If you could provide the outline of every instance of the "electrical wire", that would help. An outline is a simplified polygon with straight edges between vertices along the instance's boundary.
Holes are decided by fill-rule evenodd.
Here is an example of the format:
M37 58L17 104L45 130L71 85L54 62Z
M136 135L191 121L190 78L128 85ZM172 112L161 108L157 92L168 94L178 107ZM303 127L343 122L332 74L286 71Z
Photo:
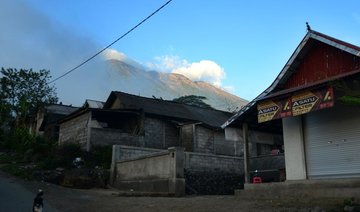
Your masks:
M168 1L152 13L136 25L129 30L114 41L108 45L86 60L73 68L60 76L49 82L49 84L54 82L64 77L82 66L100 54L117 42L123 38L134 30L141 25L150 18L157 13L171 2L173 0L168 0Z

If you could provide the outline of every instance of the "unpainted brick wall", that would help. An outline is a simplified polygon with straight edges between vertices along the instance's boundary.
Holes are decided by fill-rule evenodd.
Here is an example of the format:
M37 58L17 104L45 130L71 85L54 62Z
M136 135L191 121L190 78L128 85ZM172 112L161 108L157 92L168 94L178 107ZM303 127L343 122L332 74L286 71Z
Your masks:
M116 144L118 145L139 146L143 146L144 144L144 137L142 136L137 135L133 135L126 133L125 133L120 130L115 129L99 128L91 128L91 145L112 145Z
M195 130L195 147L194 152L209 153L214 153L215 148L214 147L214 134L212 130L202 127L198 125Z
M133 159L144 156L149 155L154 153L165 152L168 150L155 149L149 148L135 147L118 145L114 145L113 148L113 162L117 162L117 161Z
M218 131L211 129L206 128L200 125L196 125L196 143L194 152L208 153L233 156L235 155L235 141L225 140L225 134L223 130L219 131Z
M86 147L88 128L87 126L90 114L91 113L86 113L84 114L79 116L63 123L60 125L59 138L59 145L70 142L75 143L79 143L82 147Z
M185 169L195 171L212 171L217 172L219 171L229 173L243 174L244 172L243 164L243 159L238 157L226 156L217 155L211 154L195 153L189 152L185 152Z
M189 125L185 125L181 126L181 136L180 134L181 140L181 145L185 148L185 152L186 151L192 152L194 147L193 146L193 125L191 124Z
M146 117L144 121L145 140L145 144L144 147L153 148L157 148L162 149L167 148L173 146L177 146L179 142L179 130L175 125L160 119L153 118L149 117Z

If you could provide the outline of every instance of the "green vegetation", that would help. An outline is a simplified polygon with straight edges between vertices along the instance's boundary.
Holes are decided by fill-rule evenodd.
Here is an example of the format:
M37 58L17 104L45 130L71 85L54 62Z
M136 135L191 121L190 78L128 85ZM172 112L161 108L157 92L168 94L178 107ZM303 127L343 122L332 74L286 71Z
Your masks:
M360 105L360 97L350 96L343 96L337 99L344 104L349 105Z
M56 141L40 136L35 135L30 131L34 126L33 122L38 112L44 105L58 102L54 86L50 86L49 82L51 78L50 71L46 70L37 71L22 69L19 70L10 68L7 69L1 68L0 73L0 169L16 176L26 179L33 179L33 173L45 170L53 170L57 168L70 169L79 168L100 170L109 168L111 161L112 147L93 147L90 152L83 151L80 146L76 144L69 144L58 146ZM78 157L82 159L80 166L75 166L73 163L74 159Z
M21 69L19 70L10 68L6 69L2 68L0 72L1 73L0 82L0 89L1 93L0 98L0 126L7 125L19 127L29 127L39 108L45 104L56 103L58 99L56 95L55 88L54 86L50 86L48 83L51 78L49 70L41 70L37 72L32 70Z
M185 95L187 96L182 96L178 98L174 98L173 101L178 102L184 104L195 106L208 109L213 109L210 105L204 102L207 98L203 96L191 95Z
M90 169L94 169L95 167L99 167L103 169L109 169L111 162L112 146L96 146L92 148L90 152L87 152L81 148L78 144L66 144L59 147L56 142L45 138L41 136L35 136L30 134L26 129L20 128L16 128L7 135L4 140L0 140L0 147L8 153L1 153L0 158L1 170L5 171L16 176L26 179L32 179L32 172L40 170L53 170L60 167L66 169L72 169L76 168L73 163L75 158L80 157L83 162L81 168Z

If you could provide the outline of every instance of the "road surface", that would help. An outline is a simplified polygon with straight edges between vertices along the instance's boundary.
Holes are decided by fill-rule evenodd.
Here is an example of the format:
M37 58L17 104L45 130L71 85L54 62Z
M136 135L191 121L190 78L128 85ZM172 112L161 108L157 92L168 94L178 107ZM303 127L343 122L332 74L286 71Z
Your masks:
M0 173L0 211L21 212L32 211L32 206L34 197L36 196L37 190L30 192L24 187L20 184L16 183L13 178ZM57 210L52 207L46 200L46 193L44 196L44 212L56 212Z

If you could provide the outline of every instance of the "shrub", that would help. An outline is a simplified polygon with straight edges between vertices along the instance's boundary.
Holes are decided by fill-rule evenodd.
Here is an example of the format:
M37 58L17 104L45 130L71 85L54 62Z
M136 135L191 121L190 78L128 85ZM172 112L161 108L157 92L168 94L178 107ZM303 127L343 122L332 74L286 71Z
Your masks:
M73 167L73 163L72 162L76 157L80 157L84 154L82 149L81 149L80 145L71 143L70 143L65 144L60 146L55 146L57 147L53 149L53 153L43 160L41 163L42 168L47 169L54 169L58 167L68 168L72 168Z
M89 168L93 168L97 166L101 167L105 169L109 169L111 164L112 156L112 146L93 146L90 151L91 152L86 152L85 155L84 160L85 158L85 166Z

